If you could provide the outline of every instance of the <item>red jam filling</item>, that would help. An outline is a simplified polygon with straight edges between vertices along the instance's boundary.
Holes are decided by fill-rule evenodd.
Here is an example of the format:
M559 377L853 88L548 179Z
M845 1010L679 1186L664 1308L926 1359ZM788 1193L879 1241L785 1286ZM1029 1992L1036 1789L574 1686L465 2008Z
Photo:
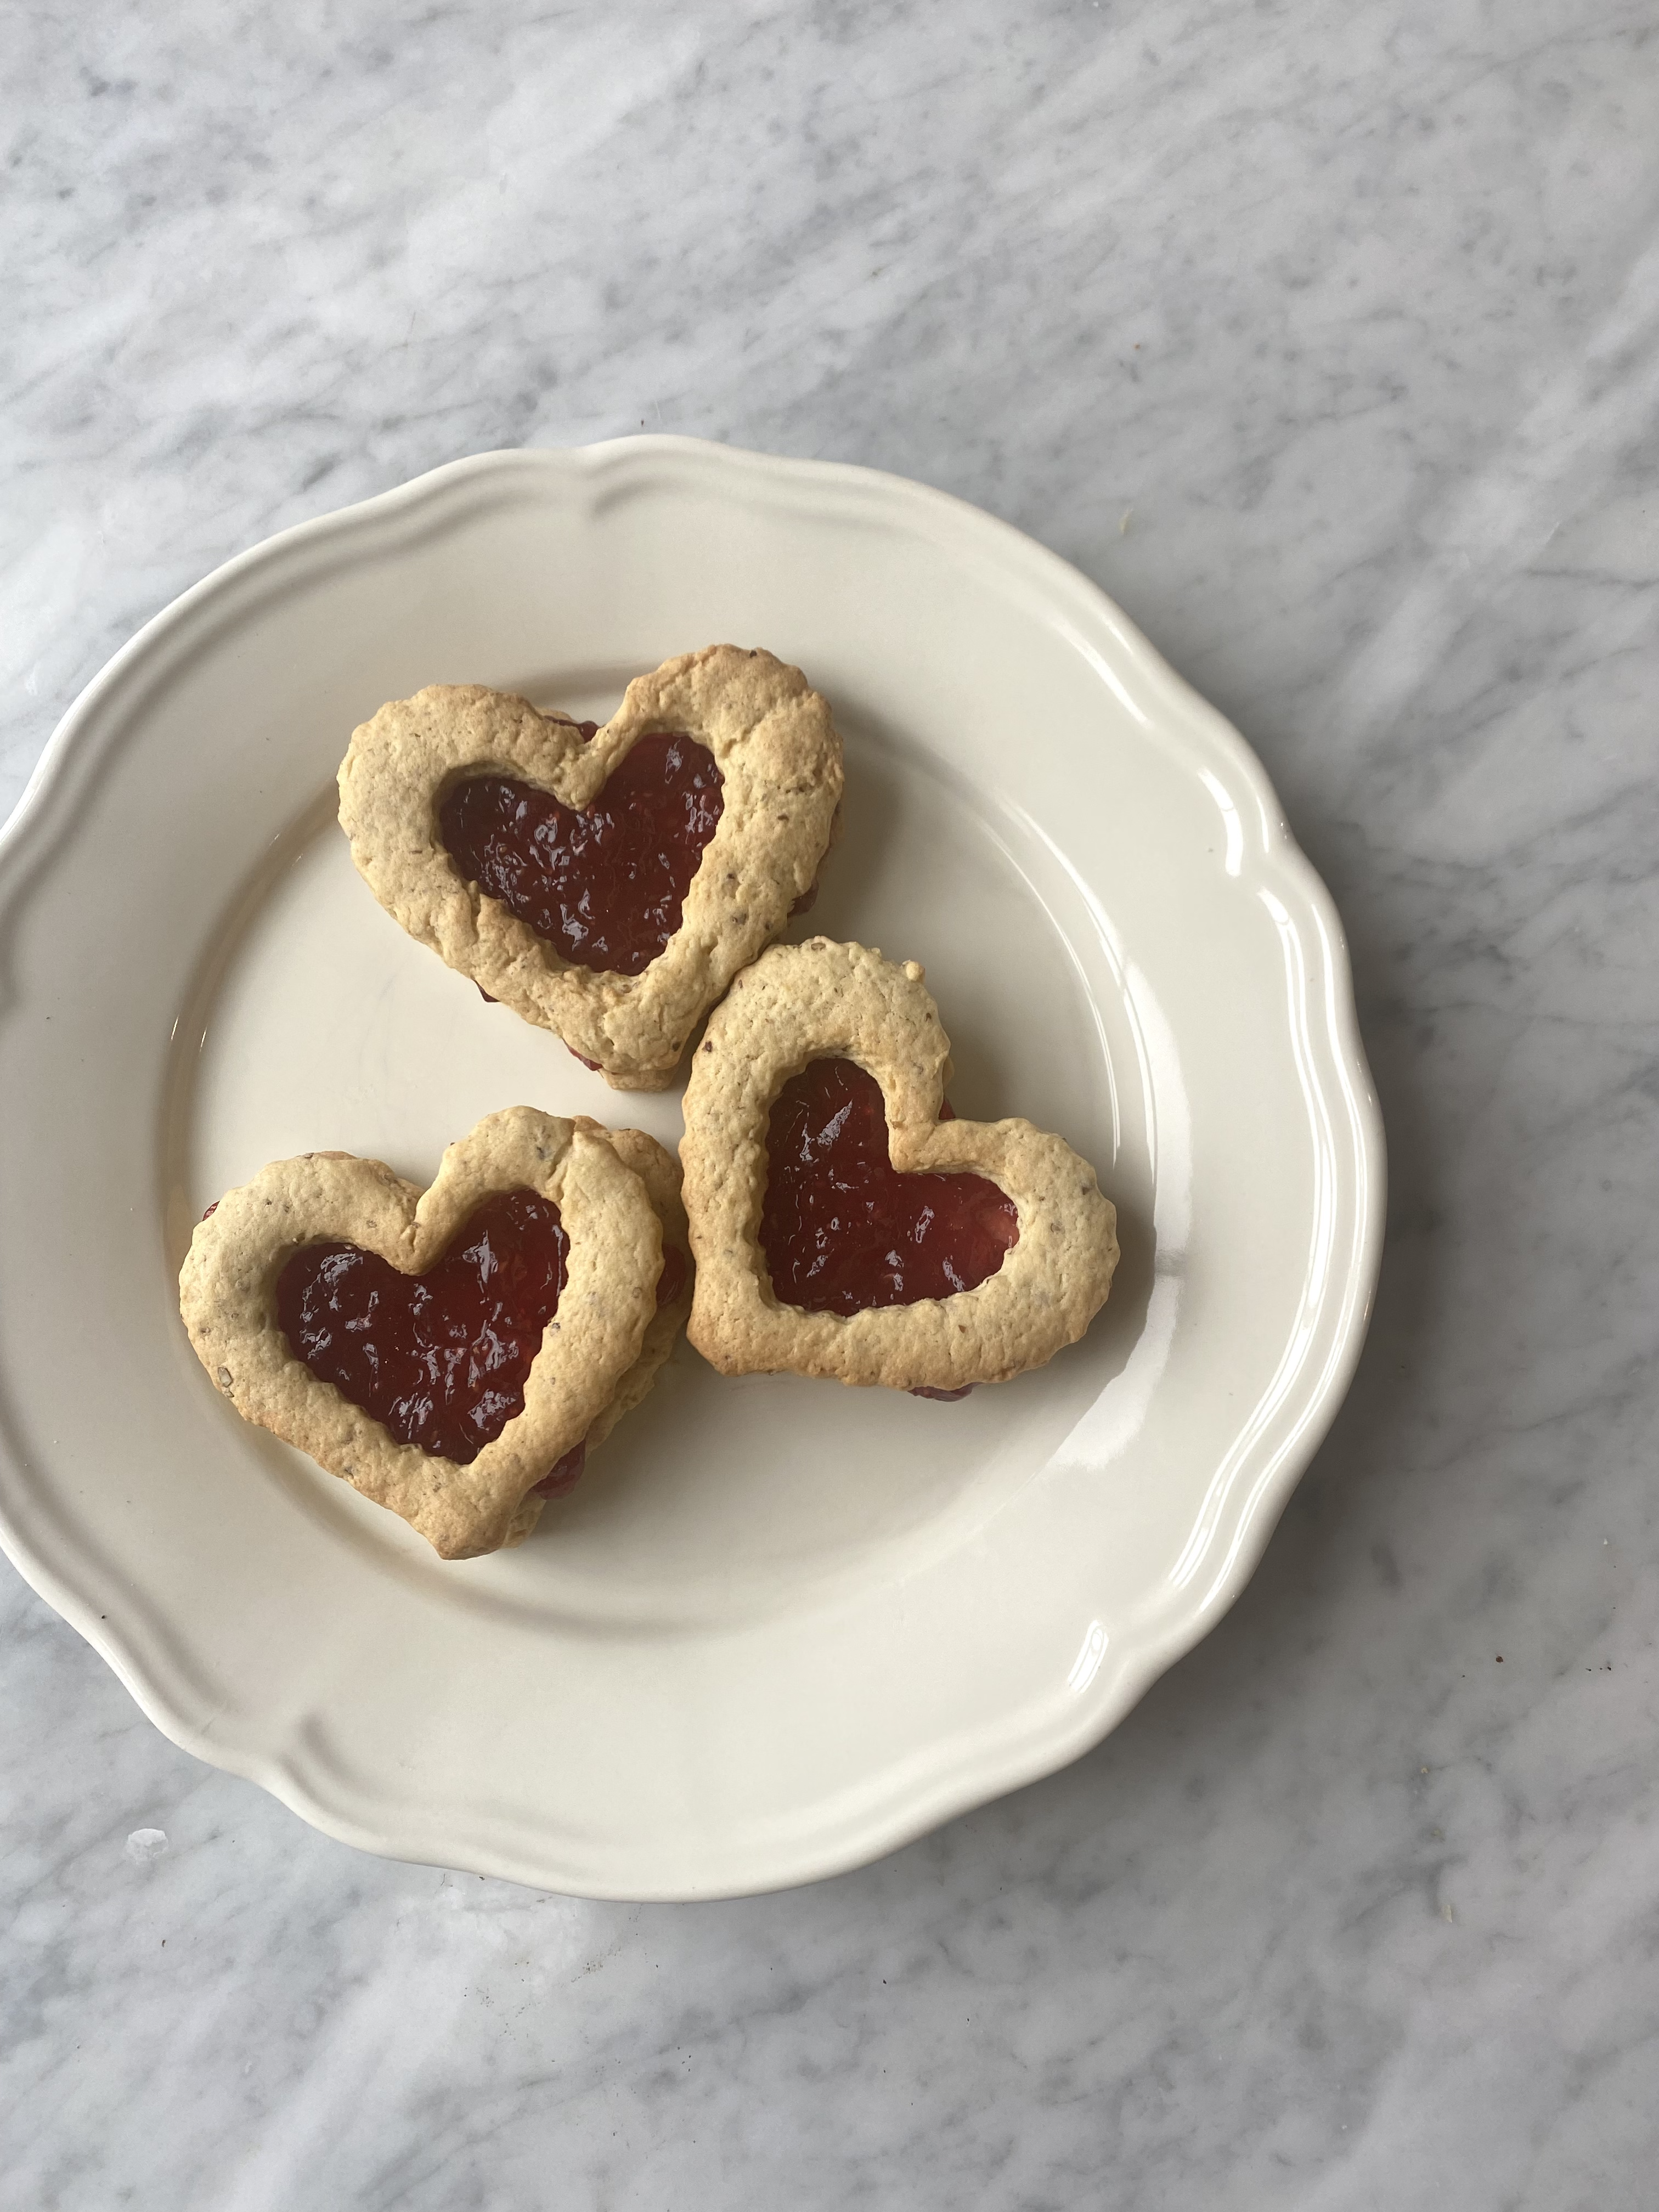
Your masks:
M675 1245L665 1243L655 1293L656 1303L659 1309L672 1304L683 1291L686 1278L687 1262L684 1254Z
M681 922L684 897L723 810L723 779L708 749L682 733L653 733L639 739L609 778L592 806L579 811L564 806L547 791L495 774L469 777L452 788L438 809L441 839L461 875L503 903L570 963L600 971L637 975L662 952Z
M529 1189L493 1195L473 1211L441 1259L420 1277L406 1274L374 1254L343 1241L303 1246L286 1262L276 1281L276 1315L293 1354L403 1443L466 1465L523 1410L525 1384L565 1282L568 1241L556 1206Z
M532 1486L530 1495L544 1498L556 1498L568 1494L581 1479L585 1468L586 1445L584 1438L562 1456L543 1479ZM664 1244L662 1262L655 1294L658 1309L672 1303L684 1289L687 1268L686 1257L676 1246Z
M585 1438L575 1445L557 1462L549 1474L531 1487L530 1496L550 1498L565 1495L574 1487L584 1472L586 1447Z
M906 1304L971 1289L996 1272L1018 1237L1017 1209L997 1185L975 1174L901 1174L891 1167L883 1095L875 1079L850 1060L825 1058L813 1062L783 1087L771 1109L768 1143L769 1172L759 1238L778 1299L808 1311L849 1316L865 1309Z

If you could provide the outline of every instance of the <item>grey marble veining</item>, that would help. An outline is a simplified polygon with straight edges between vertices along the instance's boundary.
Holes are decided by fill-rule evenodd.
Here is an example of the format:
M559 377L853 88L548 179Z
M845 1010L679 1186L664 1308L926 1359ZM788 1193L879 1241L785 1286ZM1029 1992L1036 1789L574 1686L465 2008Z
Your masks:
M597 1906L360 1856L167 1745L77 1638L4 1568L0 2203L283 2212L322 2207L905 2208L1648 2208L1659 2185L1659 1510L1656 1510L1659 911L1659 40L1649 6L1293 0L584 9L16 5L7 13L0 392L0 809L14 800L62 708L138 623L218 562L271 531L472 450L665 428L887 466L959 492L1029 529L1100 580L1256 745L1346 917L1391 1146L1391 1234L1377 1319L1354 1392L1240 1606L1091 1757L865 1871L804 1892L705 1908Z

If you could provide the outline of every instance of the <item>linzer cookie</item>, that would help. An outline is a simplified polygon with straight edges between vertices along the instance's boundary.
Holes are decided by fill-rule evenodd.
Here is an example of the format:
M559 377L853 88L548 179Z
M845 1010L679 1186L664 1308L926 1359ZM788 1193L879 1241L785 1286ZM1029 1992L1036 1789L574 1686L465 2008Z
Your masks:
M1118 1257L1115 1212L1090 1166L1059 1139L1019 1119L979 1124L955 1119L945 1100L950 1048L919 964L891 963L866 947L817 938L798 947L774 947L737 979L693 1058L680 1155L696 1279L688 1334L696 1348L724 1373L781 1370L947 1396L1039 1366L1082 1335L1107 1297Z
M836 827L842 784L842 748L825 702L799 672L766 653L718 645L670 661L630 684L617 714L602 728L538 710L523 699L473 686L434 686L385 707L356 732L339 773L340 814L357 867L379 900L410 933L527 1020L550 1029L620 1090L665 1087L696 1023L811 893Z
M244 1418L270 1430L411 1523L446 1559L476 1556L524 1538L548 1498L574 1486L588 1453L647 1392L690 1308L690 1282L678 1169L651 1137L519 1108L490 1115L446 1152L434 1182L423 1193L380 1162L327 1152L274 1164L216 1203L196 1229L180 1276L180 1312L208 1374Z

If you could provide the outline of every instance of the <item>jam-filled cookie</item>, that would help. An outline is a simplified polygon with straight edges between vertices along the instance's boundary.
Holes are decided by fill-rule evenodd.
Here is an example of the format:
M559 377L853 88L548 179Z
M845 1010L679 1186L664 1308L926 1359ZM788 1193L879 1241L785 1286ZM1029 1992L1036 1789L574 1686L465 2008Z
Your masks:
M645 1395L689 1310L691 1281L677 1164L651 1137L519 1108L490 1115L446 1152L434 1182L424 1194L380 1162L328 1152L273 1164L215 1203L196 1229L180 1275L180 1310L193 1346L215 1384L238 1410L410 1522L446 1559L477 1556L527 1536L547 1499L574 1486L589 1450Z
M1115 1207L1099 1191L1094 1170L1060 1139L1019 1119L979 1124L955 1119L945 1100L950 1046L918 963L897 964L862 946L817 938L797 947L773 947L737 980L696 1050L684 1102L684 1192L697 1273L688 1335L702 1355L725 1373L782 1370L943 1396L1022 1374L1080 1337L1107 1297L1118 1257Z
M385 707L356 732L339 773L340 814L357 867L380 901L409 933L526 1019L551 1030L619 1090L665 1087L696 1023L811 891L836 825L843 778L842 748L826 703L799 672L766 653L718 645L672 659L630 684L617 714L601 729L481 687L436 685Z

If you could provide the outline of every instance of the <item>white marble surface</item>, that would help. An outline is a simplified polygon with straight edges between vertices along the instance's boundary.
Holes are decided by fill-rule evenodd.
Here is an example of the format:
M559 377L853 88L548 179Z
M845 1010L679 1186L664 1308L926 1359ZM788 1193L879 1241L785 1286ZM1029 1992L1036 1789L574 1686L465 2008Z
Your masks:
M0 2203L51 2208L1650 2208L1659 2160L1659 1881L1655 1139L1659 1132L1659 52L1649 6L1462 0L1127 0L525 9L517 5L58 8L9 10L0 429L0 809L77 688L142 618L263 534L472 450L664 428L895 468L982 502L1079 562L1246 732L1345 913L1392 1149L1391 1238L1376 1324L1352 1400L1237 1611L1091 1758L867 1870L805 1892L704 1908L596 1906L361 1857L167 1744L82 1642L4 1568Z

